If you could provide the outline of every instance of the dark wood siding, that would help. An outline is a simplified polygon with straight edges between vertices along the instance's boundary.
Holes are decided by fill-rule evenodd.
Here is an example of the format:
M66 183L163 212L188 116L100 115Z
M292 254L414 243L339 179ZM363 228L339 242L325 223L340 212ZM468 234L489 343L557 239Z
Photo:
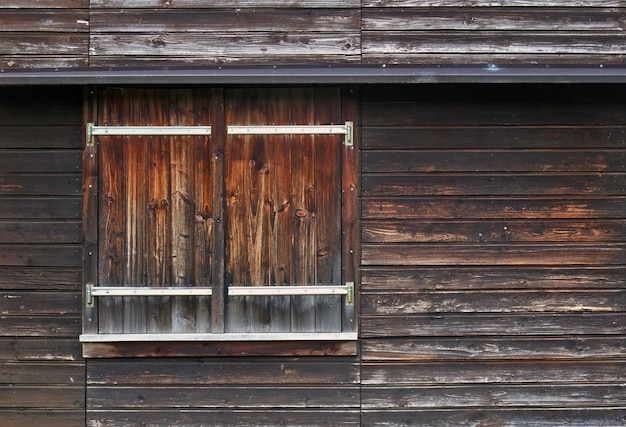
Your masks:
M81 91L76 89L55 89L35 87L28 89L0 89L0 415L3 425L12 426L84 426L84 365L77 336L80 332L81 306L81 174L82 114Z
M113 425L120 426L150 425L155 426L199 426L250 425L261 426L296 425L359 426L359 366L350 359L334 358L329 360L316 358L307 360L241 358L237 360L213 359L166 359L113 361L93 360L89 362L87 390L88 412L87 426Z
M441 64L559 64L577 63L598 64L623 63L625 53L624 32L624 4L620 1L499 1L481 0L464 2L440 0L402 0L389 2L384 0L363 0L362 30L362 57L364 63Z
M362 404L364 425L456 425L473 422L498 425L568 423L572 425L617 425L624 422L625 282L626 265L626 172L624 163L626 112L624 87L553 87L415 86L396 89L372 88L365 91L363 107L362 160Z

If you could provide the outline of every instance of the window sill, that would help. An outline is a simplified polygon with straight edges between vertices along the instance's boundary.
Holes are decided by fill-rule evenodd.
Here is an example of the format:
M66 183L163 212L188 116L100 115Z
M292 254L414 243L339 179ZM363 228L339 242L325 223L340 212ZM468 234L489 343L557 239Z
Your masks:
M82 334L80 340L83 344L83 356L87 358L142 357L197 357L220 356L345 356L356 355L358 333L354 332L343 332L341 333L235 333L213 334L209 333L151 334Z

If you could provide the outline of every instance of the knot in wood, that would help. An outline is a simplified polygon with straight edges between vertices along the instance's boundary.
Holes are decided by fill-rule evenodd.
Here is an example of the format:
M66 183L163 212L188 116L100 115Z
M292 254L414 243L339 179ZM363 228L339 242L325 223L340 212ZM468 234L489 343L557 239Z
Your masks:
M298 218L303 218L309 216L309 212L305 209L297 209L295 213L295 216Z

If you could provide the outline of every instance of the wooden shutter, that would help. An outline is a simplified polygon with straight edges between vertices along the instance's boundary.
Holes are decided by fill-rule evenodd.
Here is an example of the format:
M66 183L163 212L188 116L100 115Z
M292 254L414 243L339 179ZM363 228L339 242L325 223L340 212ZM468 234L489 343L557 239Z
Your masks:
M225 161L226 211L226 281L228 286L291 286L342 285L341 262L341 154L342 135L229 135L226 140ZM315 125L341 122L341 98L339 89L312 89L249 89L231 90L226 93L225 117L228 125ZM233 332L341 332L341 296L247 296L228 298L226 329Z
M204 334L203 340L272 339L259 337L257 333L278 333L274 339L315 339L342 340L354 338L354 287L347 284L355 281L356 156L346 118L355 118L355 97L345 98L340 88L139 89L101 89L95 107L95 126L87 126L91 133L85 153L98 153L97 173L86 175L85 188L97 184L97 209L92 209L91 192L86 190L86 221L97 221L97 238L89 237L97 251L97 267L86 268L95 285L87 282L84 342L201 339L187 334ZM230 127L297 127L307 132L241 135L229 133ZM178 127L211 127L210 135L164 135ZM258 296L253 290L266 292L271 287L280 287L278 295ZM180 292L205 290L211 294L180 296ZM160 135L145 135L146 127Z
M103 136L98 138L100 182L99 197L99 253L98 282L100 286L211 286L211 278L213 226L210 159L211 139L206 136ZM193 126L210 123L209 111L210 93L206 91L177 90L107 89L100 94L97 116L99 126ZM186 297L116 297L101 299L99 306L99 333L205 332L210 330L210 298Z

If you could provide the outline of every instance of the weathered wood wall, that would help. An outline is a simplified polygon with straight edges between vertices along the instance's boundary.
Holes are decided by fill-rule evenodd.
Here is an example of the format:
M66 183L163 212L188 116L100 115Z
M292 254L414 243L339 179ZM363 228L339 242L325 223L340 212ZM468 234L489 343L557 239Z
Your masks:
M89 40L89 0L8 0L0 2L0 69L49 68L76 67L84 67L88 66Z
M80 89L51 89L33 87L28 89L0 89L0 423L4 426L84 426L84 364L77 338L81 330L81 187L82 105Z
M624 27L625 10L623 1L615 0L505 0L501 1L487 0L458 1L443 0L362 0L362 58L364 63L441 64L597 64L623 63L626 50Z
M407 88L364 88L362 146L362 284L361 288L362 404L364 425L534 425L621 425L625 420L626 291L623 284L626 271L626 114L625 87L518 87L452 86L444 88L416 86Z
M87 386L87 426L115 425L119 427L145 425L164 427L173 426L245 425L264 426L293 425L359 426L359 366L351 358L273 359L241 358L228 360L222 359L183 359L117 360L96 359L89 362Z
M510 0L506 1L394 0L275 0L207 1L195 0L8 0L0 4L0 69L65 67L152 66L175 66L322 64L622 64L626 54L626 7L622 0Z

